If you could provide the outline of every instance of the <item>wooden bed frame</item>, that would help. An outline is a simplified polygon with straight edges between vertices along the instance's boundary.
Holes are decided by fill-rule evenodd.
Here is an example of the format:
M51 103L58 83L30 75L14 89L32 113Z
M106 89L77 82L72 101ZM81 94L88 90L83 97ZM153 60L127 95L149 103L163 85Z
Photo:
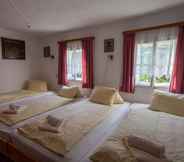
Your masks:
M1 153L10 159L15 162L40 162L42 161L38 161L34 160L31 158L27 156L23 153L18 150L13 144L13 143L7 141L1 138L0 139L0 153Z

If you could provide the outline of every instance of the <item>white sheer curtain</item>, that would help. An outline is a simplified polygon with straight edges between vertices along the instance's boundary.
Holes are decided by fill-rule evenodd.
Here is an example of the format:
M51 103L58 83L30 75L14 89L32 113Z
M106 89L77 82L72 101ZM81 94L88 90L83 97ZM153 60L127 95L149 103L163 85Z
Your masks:
M135 61L136 67L135 71L136 75L136 84L142 84L152 86L166 85L168 86L170 79L172 69L172 65L176 46L176 42L178 33L178 28L176 27L173 27L169 28L162 28L162 29L146 31L142 32L138 32L136 35L135 57L136 57Z
M74 41L67 43L67 76L68 80L81 80L82 78L82 42L80 41Z
M138 32L136 35L136 43L147 43L156 41L171 40L176 39L177 37L178 32L178 28L176 27L172 27L170 28L166 28L154 30L145 31L141 32Z

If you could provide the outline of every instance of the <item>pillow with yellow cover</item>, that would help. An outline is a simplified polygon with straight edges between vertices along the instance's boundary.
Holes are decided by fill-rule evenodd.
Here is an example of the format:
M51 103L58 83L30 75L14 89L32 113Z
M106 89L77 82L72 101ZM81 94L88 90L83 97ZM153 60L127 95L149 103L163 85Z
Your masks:
M120 91L116 91L115 97L114 98L114 102L112 103L117 104L123 104L124 102L124 101L119 92Z
M40 92L44 92L48 91L47 84L45 81L37 80L29 80L27 83L27 90L37 91Z
M59 89L58 95L63 97L70 98L76 98L81 97L81 95L79 87L75 86L69 87L64 86L66 87L63 87L60 91Z
M93 91L90 97L90 101L101 104L107 105L111 105L115 102L114 101L116 97L116 102L119 102L118 97L119 97L117 93L117 90L114 88L100 86L96 86Z
M151 105L150 104L150 109L155 111L159 111L168 113L180 116L184 116L184 97L181 95L179 95L171 93L159 91L155 90L157 91L154 91Z

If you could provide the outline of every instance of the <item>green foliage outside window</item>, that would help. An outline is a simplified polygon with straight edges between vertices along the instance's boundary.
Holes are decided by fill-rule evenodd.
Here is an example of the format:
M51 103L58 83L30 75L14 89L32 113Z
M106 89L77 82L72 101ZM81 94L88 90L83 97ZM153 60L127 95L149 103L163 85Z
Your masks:
M151 77L147 74L143 74L141 75L140 76L140 81L149 82L151 82Z
M170 79L165 75L163 75L159 77L156 77L156 83L168 83Z
M170 79L170 78L165 75L161 75L163 76L156 77L155 80L156 83L168 83ZM144 74L140 75L140 81L147 82L151 82L151 76L150 76L147 74Z

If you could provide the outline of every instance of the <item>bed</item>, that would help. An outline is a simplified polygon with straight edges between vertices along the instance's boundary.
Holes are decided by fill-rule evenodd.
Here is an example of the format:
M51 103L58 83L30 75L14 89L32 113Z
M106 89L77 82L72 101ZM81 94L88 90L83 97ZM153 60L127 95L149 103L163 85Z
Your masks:
M166 157L170 160L174 162L183 162L184 160L184 139L183 141L184 133L184 118L166 113L153 111L149 109L149 105L135 103L130 106L130 111L127 119L123 120L122 118L122 121L108 139L95 151L94 150L87 155L81 162L90 162L89 157L91 157L95 162L95 160L99 162L106 162L103 160L99 160L97 153L103 152L108 149L113 151L115 156L117 156L117 154L121 154L121 151L123 151L122 139L124 136L131 135L139 136L154 142L155 141L157 141L164 145L166 150Z
M48 112L34 118L25 121L15 126L13 132L11 133L11 137L13 145L22 153L30 158L34 161L57 162L63 162L67 161L74 162L81 161L90 150L106 139L111 131L116 128L118 121L122 118L126 118L129 111L129 103L118 104L111 106L103 105L90 102L88 99L84 99L78 102L63 106L63 108L59 108L50 112ZM38 125L34 122L41 121L49 114L51 114L57 117L63 118L67 121L65 126L63 129L62 139L65 143L66 147L64 152L59 152L50 148L46 147L43 143L38 142L39 138L35 139L29 136L29 132L20 131L20 129L25 128L26 124L27 126L34 125L32 126Z

